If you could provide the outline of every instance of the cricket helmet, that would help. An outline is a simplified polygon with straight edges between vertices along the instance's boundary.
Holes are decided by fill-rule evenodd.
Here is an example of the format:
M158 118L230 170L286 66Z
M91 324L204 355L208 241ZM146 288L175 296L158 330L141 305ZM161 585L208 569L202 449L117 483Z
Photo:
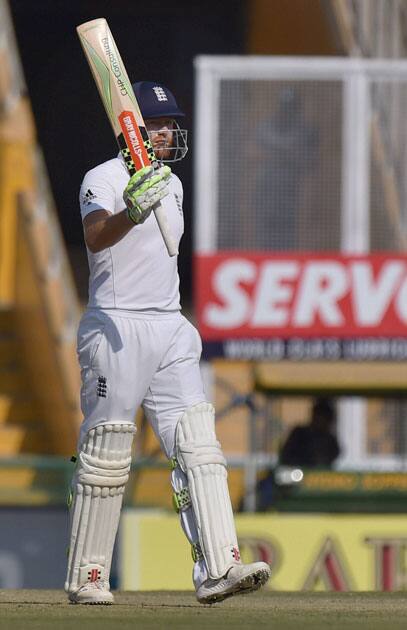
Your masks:
M185 156L188 150L187 141L187 129L181 129L176 119L186 115L179 108L175 98L171 91L166 87L156 82L146 81L133 83L133 88L143 119L168 118L173 119L173 130L172 145L167 148L168 155L165 159L159 158L161 162L174 162L182 160Z
M175 97L169 89L161 84L155 82L145 81L133 83L133 89L143 117L148 119L152 118L171 117L171 118L186 116L178 107Z

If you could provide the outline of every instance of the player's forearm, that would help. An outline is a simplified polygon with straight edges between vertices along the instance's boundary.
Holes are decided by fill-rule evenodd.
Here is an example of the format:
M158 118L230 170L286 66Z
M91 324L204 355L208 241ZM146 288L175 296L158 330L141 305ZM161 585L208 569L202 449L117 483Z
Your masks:
M126 209L120 213L101 218L96 222L88 226L85 233L85 237L87 246L92 253L96 253L113 246L119 242L135 225L129 218Z

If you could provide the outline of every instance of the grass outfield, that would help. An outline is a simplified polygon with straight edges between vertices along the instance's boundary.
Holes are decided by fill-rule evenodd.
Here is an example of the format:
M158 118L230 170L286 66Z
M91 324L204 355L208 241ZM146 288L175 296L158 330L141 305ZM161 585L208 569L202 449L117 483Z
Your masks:
M232 598L212 606L203 606L197 603L192 593L179 592L128 592L116 593L116 604L112 606L89 606L69 605L61 591L37 590L1 590L0 595L0 630L29 630L71 630L75 628L82 630L168 630L199 630L248 629L271 628L275 630L361 630L399 630L407 628L407 593L276 593L265 591L254 594Z

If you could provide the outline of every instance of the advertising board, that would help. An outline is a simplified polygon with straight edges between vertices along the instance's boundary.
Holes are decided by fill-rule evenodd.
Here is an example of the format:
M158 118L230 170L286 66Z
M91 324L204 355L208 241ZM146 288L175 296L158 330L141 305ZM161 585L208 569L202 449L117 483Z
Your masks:
M242 514L235 517L241 555L244 562L262 560L271 564L272 576L267 588L278 591L317 590L334 591L367 590L390 591L406 590L407 586L406 557L407 543L407 515L291 514ZM146 512L127 509L123 515L120 543L120 587L126 590L192 589L192 561L188 543L182 532L177 516L161 512Z
M299 344L308 357L314 354L317 359L360 359L405 360L407 356L407 255L379 254L360 256L315 253L293 254L248 253L234 251L207 255L197 255L195 261L195 303L199 328L204 344L204 357L223 356L230 358L266 358L271 360L298 358Z

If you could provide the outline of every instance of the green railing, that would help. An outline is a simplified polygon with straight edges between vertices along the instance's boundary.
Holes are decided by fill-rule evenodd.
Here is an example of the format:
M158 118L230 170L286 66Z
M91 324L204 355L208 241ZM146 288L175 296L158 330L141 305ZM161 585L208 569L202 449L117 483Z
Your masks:
M267 465L267 461L240 456L227 458L230 470L242 470L244 489L256 495L256 505L266 510L297 512L407 512L407 472L308 470L291 469ZM0 459L0 506L33 505L65 505L74 468L74 464L67 458L55 456L39 456L24 455L17 457ZM127 505L134 505L135 486L139 483L138 472L160 470L170 471L167 460L150 457L134 459L125 499ZM170 490L168 473L166 480L169 486L162 487L163 494ZM257 477L262 480L261 485L256 484Z

